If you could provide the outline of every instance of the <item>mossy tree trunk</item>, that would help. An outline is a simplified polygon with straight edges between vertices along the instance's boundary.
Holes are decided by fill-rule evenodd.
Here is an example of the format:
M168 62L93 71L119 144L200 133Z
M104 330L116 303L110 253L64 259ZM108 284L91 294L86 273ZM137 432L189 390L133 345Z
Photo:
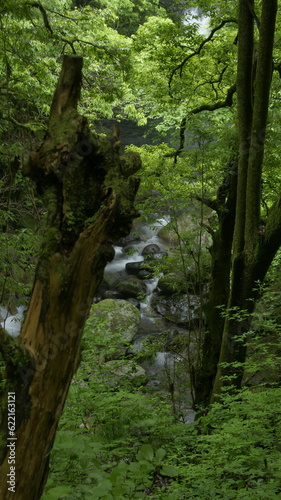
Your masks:
M1 413L1 442L0 497L4 499L33 500L40 498L48 475L48 462L60 416L62 412L70 383L79 363L80 339L94 294L102 278L105 265L115 255L111 244L119 237L129 233L132 219L137 215L133 205L139 181L133 174L140 166L139 156L131 153L120 157L109 139L90 131L87 120L76 112L80 92L83 58L76 56L65 56L61 72L51 108L48 132L45 139L31 154L23 173L34 179L45 200L48 212L45 234L37 267L32 294L19 339L14 341L2 328L0 335L2 356L6 362L6 382ZM7 400L8 392L15 392L16 426L15 436L8 433L8 415ZM15 492L9 490L10 452L6 445L13 442L15 437Z
M213 266L218 258L217 266L224 270L225 293L225 297L220 297L221 284L213 280L206 310L207 329L202 368L208 367L208 381L202 379L197 386L197 404L205 404L218 398L222 390L230 386L237 388L241 387L246 350L243 334L250 329L251 317L257 297L257 282L261 283L281 243L281 236L279 232L281 225L280 199L272 206L267 219L261 226L260 219L261 191L261 180L268 109L273 66L272 59L277 6L277 0L263 0L261 18L258 24L258 39L257 57L254 56L254 20L254 1L239 0L237 88L238 130L238 164L236 197L236 203L229 204L226 212L229 219L234 222L234 229L223 232L220 224L220 244L223 244L221 237L224 233L228 242L224 256L220 249L213 253ZM217 305L226 305L227 314L223 319L213 310ZM233 308L241 314L232 315ZM208 345L213 348L212 357ZM233 196L229 190L228 197Z
M237 160L232 160L228 166L225 175L224 183L219 187L216 200L204 200L217 214L219 222L219 227L217 231L212 234L213 243L210 249L212 263L211 270L211 275L209 287L209 297L204 309L205 317L205 334L203 344L202 361L201 365L195 374L195 403L196 407L207 406L209 402L214 380L217 370L217 366L219 359L224 323L224 319L221 314L222 308L227 306L229 294L231 265L231 256L235 216L235 209L237 186Z

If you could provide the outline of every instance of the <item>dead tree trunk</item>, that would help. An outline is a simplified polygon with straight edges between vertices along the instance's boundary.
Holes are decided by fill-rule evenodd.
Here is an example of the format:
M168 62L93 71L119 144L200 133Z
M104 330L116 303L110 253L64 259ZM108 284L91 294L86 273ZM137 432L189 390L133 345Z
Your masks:
M48 212L45 232L29 306L19 339L15 341L2 329L0 333L1 352L6 364L6 379L1 416L0 481L0 497L6 500L34 500L40 498L48 475L48 463L59 419L62 412L71 380L79 363L79 346L84 324L96 289L102 279L104 267L114 256L112 242L122 235L129 234L132 220L136 215L133 204L139 180L131 175L140 168L139 156L131 153L120 157L108 139L90 131L87 120L77 113L77 103L79 99L83 59L77 56L65 56L61 73L52 103L48 133L45 139L30 156L28 163L24 169L24 174L35 180L44 198ZM9 392L11 401L15 396L15 433L12 429L14 406L8 405Z

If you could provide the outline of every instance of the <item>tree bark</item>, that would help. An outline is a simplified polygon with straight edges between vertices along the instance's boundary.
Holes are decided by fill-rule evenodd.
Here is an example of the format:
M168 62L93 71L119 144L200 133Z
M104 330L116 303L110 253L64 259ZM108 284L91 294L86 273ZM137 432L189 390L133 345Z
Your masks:
M1 444L0 497L6 500L36 500L41 497L48 474L48 462L60 416L62 412L70 383L80 360L80 339L94 294L102 278L105 265L115 256L112 244L117 238L129 233L132 220L137 215L133 205L139 182L138 178L131 176L141 167L138 154L120 157L108 139L90 131L86 119L77 113L77 107L80 91L83 59L77 56L65 56L58 84L53 99L47 136L31 155L23 173L34 179L45 200L48 211L46 227L29 306L24 321L19 339L14 341L4 331L0 332L1 351L7 365L1 424ZM16 416L16 427L15 436L8 435L7 402L8 392L15 392ZM10 451L6 444L15 442L15 493L9 489Z
M222 308L226 308L229 295L231 263L231 256L234 226L235 216L235 209L237 186L237 161L235 160L229 164L224 183L219 190L216 201L213 204L215 205L219 220L219 228L213 236L213 243L210 250L211 254L211 275L208 301L204 308L205 318L205 332L202 353L202 362L195 374L195 404L197 408L208 406L213 387L214 380L216 375L220 353L224 323L224 319L222 315ZM220 199L223 192L223 199Z
M246 196L248 165L248 161L250 148L250 139L252 122L253 104L253 83L254 85L253 62L254 28L254 21L251 9L253 9L253 0L239 0L238 31L238 53L237 76L237 83L236 87L237 93L237 121L239 149L238 160L238 178L237 195L234 244L233 253L235 258L242 252L244 245L244 231L246 212Z
M272 234L280 224L280 216L276 212L276 207L272 210L268 221L270 226L265 229L265 234L260 234L259 228L261 196L261 182L264 148L264 140L267 124L267 119L272 72L272 58L277 6L277 0L263 0L260 28L256 72L252 95L253 109L249 150L247 154L247 162L243 161L243 171L238 170L238 182L237 205L240 198L239 192L241 188L245 198L244 205L246 209L244 220L236 215L235 230L239 224L240 230L235 232L233 244L234 254L233 259L231 288L228 305L228 313L225 319L220 358L212 395L212 401L217 400L223 390L229 387L236 389L241 387L243 375L243 366L246 356L245 340L242 335L249 330L251 322L251 315L254 309L257 296L257 281L262 282L271 263L278 248L273 242ZM239 43L243 45L245 52L250 41L246 35ZM246 191L239 181L239 176L247 179ZM253 37L252 30L248 27L248 37ZM265 247L270 256L265 256ZM237 93L239 96L239 90L237 85ZM235 316L232 314L235 307ZM244 120L240 115L239 120Z

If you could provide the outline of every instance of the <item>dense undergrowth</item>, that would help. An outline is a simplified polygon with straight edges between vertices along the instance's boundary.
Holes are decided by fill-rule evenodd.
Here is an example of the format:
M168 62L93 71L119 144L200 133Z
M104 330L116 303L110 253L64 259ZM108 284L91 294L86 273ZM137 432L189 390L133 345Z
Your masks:
M83 355L80 367L72 384L51 457L51 471L43 499L101 499L105 500L138 499L171 499L226 500L230 499L271 500L278 498L281 493L281 419L280 408L281 338L276 313L279 302L276 281L273 287L271 283L262 296L252 323L253 327L244 340L250 344L244 386L239 393L225 396L220 403L214 404L207 414L202 414L194 423L182 423L180 415L175 415L169 393L165 391L156 392L148 386L137 384L129 373L117 382L115 372L108 369L103 361L108 353L112 354L112 338L107 346L103 334L105 324L96 326L94 336L90 322L85 330Z

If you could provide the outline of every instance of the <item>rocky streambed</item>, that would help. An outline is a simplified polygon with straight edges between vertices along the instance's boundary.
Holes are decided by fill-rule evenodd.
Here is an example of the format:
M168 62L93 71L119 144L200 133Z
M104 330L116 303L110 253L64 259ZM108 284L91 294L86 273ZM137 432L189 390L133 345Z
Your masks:
M129 367L132 359L138 364L132 376L139 377L142 382L146 379L146 384L156 390L164 390L170 392L172 398L177 399L178 405L185 421L191 421L194 415L191 409L192 401L188 372L188 364L192 362L195 351L196 337L196 330L202 320L201 299L198 294L200 287L191 271L187 285L181 274L175 269L166 273L156 271L160 264L170 253L170 242L160 236L170 219L158 219L152 228L141 224L137 225L129 236L119 241L115 248L115 259L105 267L104 279L97 293L91 314L104 314L104 318L112 317L110 329L119 324L119 330L123 331L125 349L122 353L125 368L127 359ZM128 313L133 327L128 333ZM126 304L130 304L130 310L138 311L138 315L132 315Z

